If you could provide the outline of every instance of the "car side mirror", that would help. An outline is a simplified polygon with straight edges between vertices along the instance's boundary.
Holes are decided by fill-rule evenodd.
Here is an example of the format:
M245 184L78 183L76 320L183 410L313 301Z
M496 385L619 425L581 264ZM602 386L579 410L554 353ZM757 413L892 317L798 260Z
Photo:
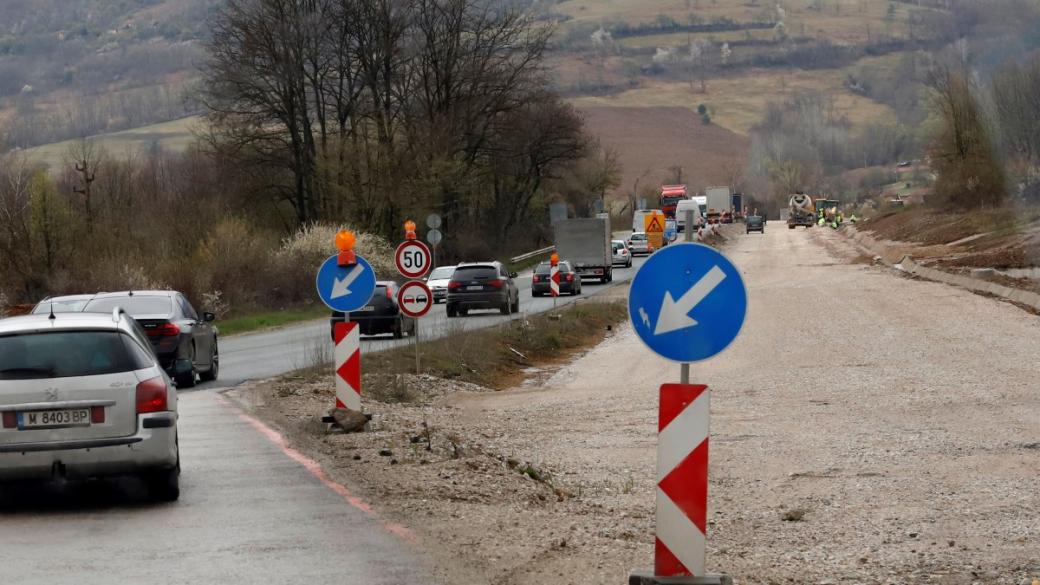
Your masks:
M211 322L215 321L216 317L217 316L213 313L209 312L204 312L203 315L203 321L207 322Z
M518 273L514 272L510 272L510 275L509 273L510 278L516 278L518 277Z

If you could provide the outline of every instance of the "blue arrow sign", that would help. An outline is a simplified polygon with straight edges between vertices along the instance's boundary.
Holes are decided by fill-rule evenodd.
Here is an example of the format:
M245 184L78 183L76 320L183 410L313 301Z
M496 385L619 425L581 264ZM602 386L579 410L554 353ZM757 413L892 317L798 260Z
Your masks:
M376 276L370 264L362 256L356 256L357 264L349 268L339 267L336 254L328 258L319 268L316 278L316 286L319 297L330 308L335 311L350 312L358 309L366 305L374 292L376 284Z
M747 310L747 293L739 271L725 256L709 246L692 243L682 243L668 246L654 253L640 268L633 279L629 300L629 313L638 336L651 350L668 359L684 363L704 360L722 351L734 340L741 330Z

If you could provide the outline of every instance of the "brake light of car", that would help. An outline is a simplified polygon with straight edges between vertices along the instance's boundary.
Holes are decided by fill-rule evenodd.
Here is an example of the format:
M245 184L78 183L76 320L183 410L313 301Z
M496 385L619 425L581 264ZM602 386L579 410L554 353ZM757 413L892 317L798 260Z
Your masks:
M160 412L168 410L168 396L166 383L162 377L158 376L144 381L138 384L136 388L136 409L138 414Z
M539 283L540 281L540 277L538 276L540 275L534 274L532 278L532 282L535 283Z
M105 422L105 406L91 406L91 424L100 424Z
M462 282L452 280L448 282L447 288L450 290L458 289L462 286Z
M385 287L386 298L389 300L393 300L393 294L390 287Z
M628 253L627 249L623 248L620 249L620 254L623 256L627 255Z
M493 279L488 281L488 284L494 288L501 288L505 285L505 280L501 279Z
M12 411L5 411L2 415L3 428L13 428L17 427L17 419L16 412Z
M147 335L150 337L171 337L180 335L181 331L178 325L171 323L165 323L147 331Z
M574 274L572 273L568 273L566 276L566 281L569 282L573 282L574 280Z

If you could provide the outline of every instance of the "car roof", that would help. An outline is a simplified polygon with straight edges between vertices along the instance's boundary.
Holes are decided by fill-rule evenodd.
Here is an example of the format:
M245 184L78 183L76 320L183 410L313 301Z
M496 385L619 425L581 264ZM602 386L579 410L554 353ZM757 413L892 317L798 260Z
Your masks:
M456 268L477 267L498 268L502 264L497 261L490 261L488 262L475 262L461 263L456 266Z
M52 319L49 315L37 314L14 317L0 320L0 335L33 332L80 330L115 330L124 329L120 325L130 318L122 319L118 322L113 319L112 313L59 313ZM129 330L129 324L125 328Z
M89 294L77 294L53 296L49 296L42 299L40 303L52 301L65 301L88 300L93 299L96 295L94 292Z
M129 291L101 293L92 296L94 299L119 298L131 296L154 297L164 297L171 298L178 294L177 291L165 290L133 290Z

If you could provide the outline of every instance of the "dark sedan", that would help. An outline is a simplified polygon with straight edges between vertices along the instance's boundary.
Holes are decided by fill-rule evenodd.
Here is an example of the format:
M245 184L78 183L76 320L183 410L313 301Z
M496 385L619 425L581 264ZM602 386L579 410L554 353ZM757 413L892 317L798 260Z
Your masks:
M559 286L560 294L581 295L581 280L568 261L559 261ZM549 262L543 262L537 265L532 276L532 295L536 297L550 295L550 276L551 266Z
M212 325L216 315L206 312L200 316L184 295L175 291L128 291L98 294L85 305L83 312L108 313L117 307L121 308L139 323L149 339L162 367L175 381L179 388L189 388L195 386L197 377L203 381L216 381L219 371L219 354L216 328Z
M745 221L746 225L746 233L750 233L753 231L757 231L764 234L765 218L762 216L752 215L747 217Z
M348 320L358 324L360 334L368 336L382 334L392 334L394 338L402 338L405 333L414 335L416 327L416 321L402 314L397 301L397 294L400 287L393 281L379 281L376 286L374 293L365 306L355 311L349 313ZM330 321L333 338L335 338L335 328L336 324L344 321L344 313L336 311L332 313Z

